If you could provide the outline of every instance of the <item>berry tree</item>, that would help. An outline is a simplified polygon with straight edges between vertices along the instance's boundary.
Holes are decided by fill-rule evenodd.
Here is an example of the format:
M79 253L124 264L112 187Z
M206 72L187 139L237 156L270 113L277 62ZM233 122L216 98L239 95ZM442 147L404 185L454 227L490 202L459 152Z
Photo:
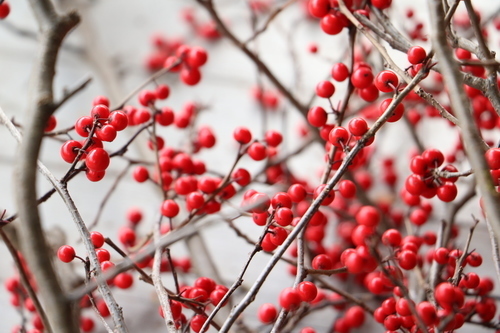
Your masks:
M138 69L144 81L132 77L133 87L123 94L103 92L84 98L93 78L60 92L56 86L56 68L64 51L76 58L81 50L65 41L89 25L84 8L56 7L52 0L29 1L39 31L32 35L10 22L17 9L13 2L0 0L0 27L15 35L36 39L38 50L32 70L26 116L19 123L0 98L0 121L19 145L9 172L14 173L12 193L16 205L6 207L0 219L0 235L10 256L8 278L2 281L20 318L11 332L129 332L133 331L204 332L409 332L500 331L496 287L500 281L500 136L500 94L495 47L499 45L500 9L486 11L472 0L454 1L428 0L425 9L408 2L385 0L248 0L231 3L215 0L197 0L165 15L181 19L185 34L175 38L176 30L152 36L144 64ZM105 71L96 48L88 39L84 53L95 62L96 74ZM216 77L221 73L234 74L248 64L254 73L241 85L232 77ZM149 318L128 313L131 298L153 295L140 303ZM234 90L243 90L247 100L218 105L214 100L231 101ZM86 111L76 116L65 107L74 100ZM127 198L108 206L126 184ZM46 220L65 225L56 236ZM46 155L57 158L57 166L49 168L44 162ZM210 89L209 96L198 97L195 89ZM59 199L58 210L42 210ZM64 211L71 219L71 226L59 216ZM114 223L105 225L103 216L113 216ZM38 178L46 179L44 190L37 183ZM161 329L147 323L162 322ZM129 48L139 41L127 40ZM278 61L268 60L279 52Z

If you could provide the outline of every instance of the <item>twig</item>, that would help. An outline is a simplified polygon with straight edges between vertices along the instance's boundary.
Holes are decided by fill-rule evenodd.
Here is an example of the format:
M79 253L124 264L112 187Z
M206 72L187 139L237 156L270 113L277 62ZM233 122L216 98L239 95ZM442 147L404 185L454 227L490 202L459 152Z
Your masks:
M147 79L128 94L118 105L119 106L114 107L113 110L117 110L122 109L129 100L142 89L146 86L152 82L153 82L163 75L169 72L176 66L177 66L182 63L182 59L177 59L176 61L172 63L169 67L165 67L160 70Z
M66 102L81 91L86 88L87 85L92 81L92 77L88 77L71 90L65 92L63 96L59 101L55 103L54 107L57 109L59 108Z
M473 225L470 229L462 255L458 258L456 262L456 266L454 274L452 278L452 285L453 283L456 287L460 281L461 275L463 271L464 267L464 262L468 256L469 255L468 251L472 238L475 228L479 222L480 221L473 217L474 221Z
M163 247L157 246L154 257L153 263L152 274L152 278L157 295L162 309L165 322L167 329L169 333L176 333L177 331L172 313L170 306L168 293L166 291L161 280L161 274L160 270L161 264L161 259L163 251ZM154 241L156 246L161 236L161 232L160 234L162 217L160 217L154 227Z
M265 32L272 21L286 8L290 5L297 1L298 0L288 0L288 1L279 7L274 10L269 16L262 27L254 32L253 35L244 42L243 41L243 46L247 46L250 42L254 40L261 34Z
M107 203L116 189L118 185L123 178L127 173L131 166L130 162L120 173L117 177L112 185L101 202L99 206L98 211L94 220L89 226L88 229L91 230L96 227Z

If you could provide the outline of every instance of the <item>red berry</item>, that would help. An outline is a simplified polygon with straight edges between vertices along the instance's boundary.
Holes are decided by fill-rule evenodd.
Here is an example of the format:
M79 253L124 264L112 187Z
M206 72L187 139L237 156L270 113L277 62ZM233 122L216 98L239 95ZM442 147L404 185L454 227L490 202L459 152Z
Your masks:
M400 103L393 109L392 114L387 121L390 122L395 122L399 120L403 115L405 109L403 104L401 103ZM392 102L394 100L391 98L385 99L387 100L382 101L379 107L380 115L382 115L388 108Z
M167 199L162 203L161 210L162 215L171 218L175 217L179 213L179 209L180 210L178 205L175 201L171 199Z
M341 82L347 79L349 75L349 71L346 65L342 63L338 63L334 64L331 70L331 75L333 79L339 82Z
M161 108L161 112L156 114L155 119L161 126L167 126L171 125L174 121L174 113L171 108L166 107Z
M194 315L190 323L190 328L194 331L192 332L198 333L200 332L207 319L208 318L204 315L202 315L196 314L198 315ZM208 326L207 329L204 331L208 330Z
M278 313L276 307L272 304L268 303L264 303L259 307L258 312L258 317L261 322L265 324L269 324L275 321Z
M10 11L10 6L8 2L6 1L5 1L0 4L0 19L4 19L9 15Z
M137 166L134 170L133 172L133 176L134 180L140 183L145 182L149 177L149 172L147 168L142 166Z
M388 229L383 233L382 238L382 243L386 245L394 247L398 247L401 243L402 238L401 234L398 230L394 229Z
M75 124L75 130L80 136L84 137L88 137L91 130L93 126L93 118L88 116L84 116L80 118L79 118Z
M247 152L250 157L251 158L256 161L260 161L266 158L267 156L267 151L266 147L259 142L253 142L248 148Z
M292 288L288 287L281 291L281 292L279 296L279 302L282 307L286 310L289 311L295 311L299 307L302 300L298 291Z
M297 285L297 289L301 298L303 302L309 302L313 301L316 297L318 292L316 285L314 283L307 281L303 281Z
M355 197L356 193L356 186L352 181L348 180L341 180L338 185L338 189L341 195L345 198L350 199Z
M379 211L374 207L372 206L364 206L359 209L359 210L356 215L356 221L361 225L367 226L370 227L374 227L378 225L381 219Z
M282 142L283 138L281 134L281 133L278 132L273 130L268 130L265 134L265 140L269 147L276 147Z
M239 127L234 130L233 135L234 139L241 144L247 144L251 141L252 137L252 135L249 129L245 127Z
M335 146L338 147L342 148L347 145L349 138L349 132L343 127L338 126L338 127L333 128L329 134L329 142Z
M391 6L392 0L371 0L372 5L377 8L381 10L385 9Z
M155 95L157 99L161 99L162 100L167 99L170 93L170 87L164 84L161 84L157 86L155 90Z
M496 170L500 169L500 148L491 148L487 150L485 154L485 158L491 170Z
M315 17L317 18L321 18L327 15L330 11L330 4L329 0L310 0L308 4L308 9L310 14Z
M109 115L110 115L110 111L108 106L102 104L98 104L93 107L91 111L91 117L95 118L93 119L98 119L101 121L108 119Z
M379 73L376 77L374 81L376 88L382 92L386 93L394 91L397 86L398 86L399 82L397 75L393 72L389 70L384 70Z
M110 159L108 154L104 149L100 148L96 148L92 150L87 154L85 162L88 168L92 171L103 171L108 167L110 163Z
M363 136L368 130L368 125L366 121L362 118L357 117L359 118L354 118L349 121L348 125L348 129L351 134L357 136Z
M307 117L308 122L313 126L316 127L321 127L325 125L327 121L327 114L325 110L321 107L317 106L316 107L312 107L308 112Z
M320 22L320 26L323 32L330 35L337 35L343 30L344 26L342 21L339 17L339 16L332 13L330 13L321 18Z
M114 126L110 125L105 125L101 127L97 129L96 128L95 134L98 139L102 141L111 142L116 138L117 134L117 132Z
M97 96L96 96L92 102L92 105L95 106L101 104L109 108L110 104L110 103L109 99L105 96L99 96L101 95Z
M206 50L200 47L192 47L188 52L185 60L189 66L195 67L196 68L202 66L207 62L208 56Z
M109 125L113 126L116 131L121 131L125 129L128 125L128 118L126 114L122 111L116 110L118 111L114 111L109 114Z
M447 181L442 185L438 188L436 193L438 197L441 201L447 202L451 202L452 201L456 198L457 194L458 191L456 186L453 182Z
M74 248L68 245L63 245L58 249L57 254L58 258L63 262L68 263L72 261L75 258L76 254Z
M418 46L414 46L409 49L407 53L407 57L409 62L414 65L421 63L424 61L427 55L425 50L422 47Z
M372 72L370 68L366 67L360 67L353 72L351 76L351 80L354 87L361 89L367 88L372 84L374 77Z
M124 272L117 275L116 275L113 281L116 286L121 289L127 289L131 287L133 283L133 277L130 273Z
M46 125L44 129L44 132L49 132L55 129L55 128L57 124L57 120L55 116L53 115L51 115L48 120Z
M70 140L65 142L61 148L60 153L61 156L65 162L69 163L73 163L78 154L79 150L83 147L81 143L75 140Z
M95 248L99 248L103 246L105 241L104 237L101 233L96 231L92 231L90 235L91 236L91 240Z
M365 313L362 307L355 305L357 306L353 306L347 310L344 316L347 325L352 328L356 328L362 326L364 322L365 318Z
M180 75L181 81L187 85L188 85L192 86L198 84L201 79L201 74L197 67L187 68L183 67L181 70Z
M335 91L335 87L334 86L331 82L327 81L322 81L317 84L316 89L316 95L323 98L328 98L332 97Z

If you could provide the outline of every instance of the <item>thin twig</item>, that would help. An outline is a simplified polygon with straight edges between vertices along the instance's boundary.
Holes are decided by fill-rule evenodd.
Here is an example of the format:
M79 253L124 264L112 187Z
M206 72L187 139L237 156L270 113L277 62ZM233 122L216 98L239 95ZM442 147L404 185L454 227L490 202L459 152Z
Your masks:
M169 333L177 333L175 323L170 306L169 296L164 287L161 278L161 259L163 251L163 247L157 246L154 257L153 264L152 274L152 278L157 295L162 309L165 322L167 329ZM156 245L161 237L161 227L162 215L155 224L154 229L154 241Z

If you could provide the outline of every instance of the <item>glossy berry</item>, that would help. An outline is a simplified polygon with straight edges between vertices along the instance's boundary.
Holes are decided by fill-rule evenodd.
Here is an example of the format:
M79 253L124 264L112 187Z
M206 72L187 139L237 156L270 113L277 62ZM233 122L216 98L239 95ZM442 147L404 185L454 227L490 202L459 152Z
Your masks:
M266 147L259 142L253 142L248 148L247 152L250 157L251 158L256 161L260 161L266 158L267 156L267 151Z
M496 170L500 169L500 148L491 148L487 150L485 154L485 158L491 170Z
M102 141L111 142L116 138L117 134L117 132L114 126L110 125L105 125L101 127L97 129L96 128L95 134L98 139Z
M268 130L265 134L265 140L268 146L272 147L276 147L280 145L283 139L283 138L282 134L277 131L272 130Z
M313 126L316 127L321 127L325 125L327 121L327 114L325 110L321 107L317 106L316 107L312 107L308 112L307 117L308 122Z
M167 199L162 203L161 210L162 215L167 217L172 218L178 215L179 211L180 210L178 205L175 201L171 199Z
M402 238L401 234L398 230L394 229L388 229L383 233L382 238L382 243L386 245L394 247L398 247L401 243Z
M364 206L359 209L359 210L356 215L356 221L361 225L363 225L369 227L374 227L378 225L380 221L381 217L379 212L375 207L371 206Z
M232 175L232 179L239 185L241 186L245 186L249 184L251 181L251 175L246 169L240 168L234 171Z
M371 0L372 5L377 8L381 10L385 9L391 6L392 0Z
M81 143L75 140L70 140L65 142L61 148L60 153L61 156L64 161L68 163L73 163L78 154L79 150L83 147Z
M379 91L386 93L391 92L395 90L399 83L399 79L395 73L389 70L384 70L379 73L376 77L374 81L375 85Z
M200 332L203 326L207 319L208 318L204 315L200 315L196 314L198 315L194 315L190 323L190 327L193 332L198 333ZM208 331L208 326L207 329Z
M418 46L414 46L409 49L407 53L407 57L409 62L414 65L421 63L424 61L427 55L425 50L422 47Z
M108 154L104 149L100 148L97 148L92 150L87 154L85 162L88 168L93 171L103 171L108 167L110 163L110 159Z
M113 126L116 131L121 131L125 129L128 125L128 118L126 114L122 111L116 110L118 111L114 111L109 114L109 125Z
M198 67L203 66L206 62L208 58L208 54L207 54L206 50L200 47L192 47L187 53L185 61L189 66L197 68Z
M201 74L197 67L187 68L183 67L180 73L180 77L181 81L187 85L188 85L192 86L198 84L201 79Z
M338 126L340 127L337 127L333 128L329 134L329 142L335 146L338 147L342 148L346 146L348 142L349 138L349 132L343 127Z
M350 120L348 124L348 129L351 134L355 136L363 136L368 130L368 125L366 121L362 118L357 117Z
M319 18L321 18L325 16L329 13L330 9L330 4L329 0L310 0L308 3L308 10L310 14L314 17Z
M438 198L442 201L446 202L450 202L454 200L456 198L457 194L458 191L456 186L453 182L447 181L442 185L438 188L436 193Z
M93 126L93 122L94 122L93 118L88 116L84 116L84 117L79 118L75 124L75 130L80 136L84 137L88 137L91 130Z
M133 276L130 273L124 272L115 276L114 280L113 281L116 286L121 289L126 289L130 288L133 284L134 278L133 280Z
M6 1L5 1L0 4L0 19L4 19L9 15L10 11L10 6L8 2Z
M393 108L391 116L389 117L387 121L390 122L395 122L401 119L403 115L405 109L403 104L401 103L399 104ZM384 114L389 107L393 100L392 98L388 98L381 102L379 107L380 115Z
M297 289L302 300L302 301L307 302L311 302L316 298L318 291L316 286L314 283L307 281L303 281L297 285Z
M353 86L359 89L363 89L368 87L372 84L374 77L372 72L370 68L364 67L360 67L353 72L351 76L351 79Z
M241 144L247 144L251 141L252 137L252 135L249 129L245 127L239 127L234 130L233 135L234 139Z
M142 166L137 166L134 170L133 172L133 176L134 180L140 183L145 182L149 177L149 172L147 168Z
M51 115L48 120L46 125L44 129L44 132L50 132L54 130L57 125L57 120L55 116L53 115Z
M95 119L100 119L98 120L103 121L105 120L109 117L110 113L109 107L105 105L101 104L98 104L93 107L91 111L91 116Z
M343 197L349 199L354 198L356 194L357 188L356 190L356 186L353 181L347 180L341 180L338 185L338 190Z
M302 300L298 291L292 288L289 287L282 290L279 296L279 302L280 304L285 310L290 311L295 311L299 307Z
M76 254L74 248L68 245L63 245L58 249L57 254L58 258L63 262L68 263L72 261L75 258Z
M275 321L278 313L276 308L273 304L269 303L264 303L259 307L258 312L258 317L261 322L265 324L269 324Z
M336 35L340 33L343 29L344 27L342 20L336 15L332 13L330 13L321 18L320 22L320 26L323 32L324 32L329 35Z
M316 95L323 98L328 98L332 97L335 91L335 87L334 86L331 82L327 81L320 81L316 86Z
M99 248L103 246L105 241L104 237L101 233L96 231L92 231L90 234L91 238L91 240L95 248Z
M167 99L170 94L170 90L169 86L164 84L161 84L157 86L154 92L157 99L158 99L162 100Z
M331 70L331 75L333 79L339 82L341 82L347 79L349 75L349 70L345 64L341 63L338 63L334 64Z

